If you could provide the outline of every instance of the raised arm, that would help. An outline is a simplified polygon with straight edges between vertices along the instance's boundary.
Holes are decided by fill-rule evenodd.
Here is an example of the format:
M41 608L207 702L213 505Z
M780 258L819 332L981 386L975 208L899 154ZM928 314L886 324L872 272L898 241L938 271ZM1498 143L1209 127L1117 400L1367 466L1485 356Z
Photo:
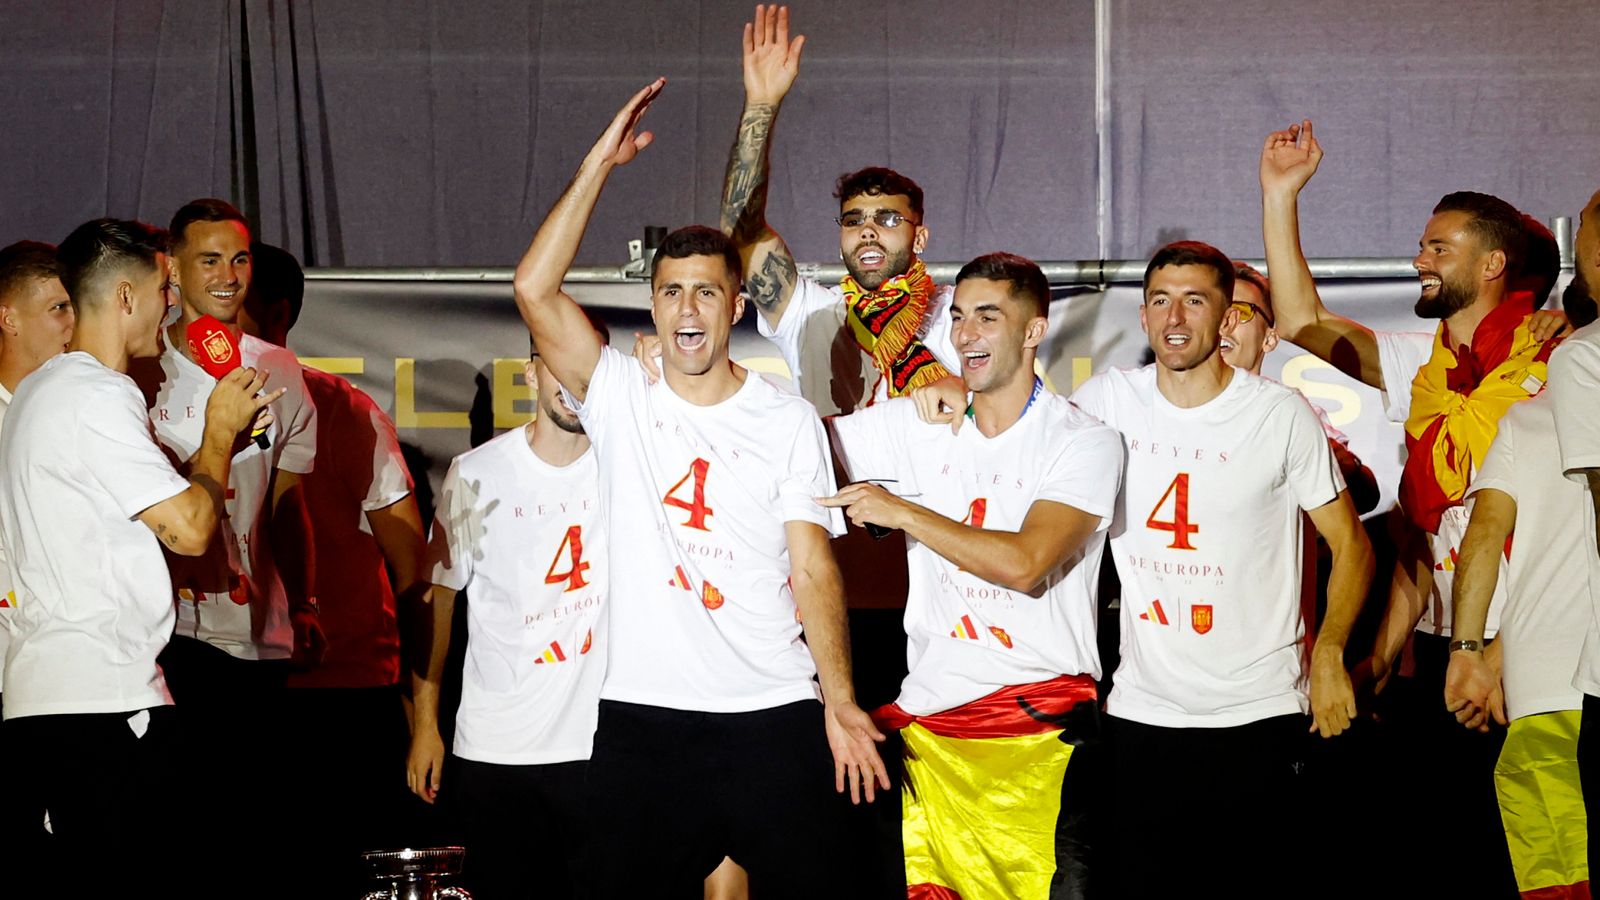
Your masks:
M1267 136L1260 162L1263 210L1263 228L1268 272L1272 281L1272 300L1279 334L1353 378L1381 390L1385 388L1376 338L1372 330L1357 322L1331 313L1322 303L1301 247L1298 216L1298 194L1319 166L1324 152L1313 135L1310 119Z
M755 22L745 24L743 39L743 69L745 104L724 181L719 226L738 246L745 273L746 289L769 327L775 327L782 318L797 283L797 269L790 249L766 221L770 135L781 103L796 78L805 37L789 38L789 12L786 6L756 5Z
M577 303L560 288L573 261L602 188L614 167L627 164L654 139L650 132L637 132L638 122L666 82L663 77L637 92L619 111L583 161L568 187L553 207L515 271L514 286L515 300L545 363L563 386L581 401L585 396L601 350L601 341Z
M1331 501L1308 512L1314 526L1331 549L1332 565L1327 587L1327 608L1313 647L1311 665L1311 701L1314 720L1312 728L1326 738L1340 734L1350 723L1357 711L1352 681L1344 665L1344 651L1351 631L1360 613L1375 567L1374 557L1370 542L1352 503L1348 490L1343 490Z

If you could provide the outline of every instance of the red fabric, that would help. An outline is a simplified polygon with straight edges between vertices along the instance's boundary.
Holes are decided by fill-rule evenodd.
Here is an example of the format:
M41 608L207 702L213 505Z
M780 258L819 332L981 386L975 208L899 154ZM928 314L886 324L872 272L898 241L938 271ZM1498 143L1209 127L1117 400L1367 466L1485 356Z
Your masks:
M1470 346L1456 344L1446 325L1441 325L1440 342L1456 356L1456 365L1446 371L1446 389L1463 396L1470 396L1488 374L1505 361L1510 354L1517 331L1534 311L1533 294L1523 291L1514 291L1479 323ZM1443 415L1432 421L1420 436L1406 435L1407 456L1399 487L1399 503L1413 523L1429 533L1437 533L1440 519L1444 511L1462 502L1463 498L1448 496L1442 488L1434 467L1433 447L1445 422ZM1535 360L1546 361L1560 341L1554 338L1544 343Z
M915 722L935 734L949 738L972 739L1015 737L1061 729L1059 719L1079 703L1098 699L1094 679L1082 674L1061 676L1045 682L1003 688L975 701L953 709L925 716L915 716L892 703L879 708L871 714L880 728L900 730Z
M945 886L928 883L907 886L907 900L961 900L961 895L955 891Z

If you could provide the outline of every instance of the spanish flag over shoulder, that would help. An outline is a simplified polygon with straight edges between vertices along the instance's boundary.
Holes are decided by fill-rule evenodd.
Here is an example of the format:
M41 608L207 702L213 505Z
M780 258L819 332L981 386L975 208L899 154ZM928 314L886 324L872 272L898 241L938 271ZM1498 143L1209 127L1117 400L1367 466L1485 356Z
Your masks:
M1547 378L1547 361L1560 339L1535 341L1527 323L1535 311L1531 292L1516 291L1481 321L1468 348L1459 357L1444 322L1437 328L1432 355L1412 382L1411 413L1405 424L1408 457L1400 481L1400 503L1411 521L1429 533L1437 533L1443 512L1462 501L1472 476L1483 461L1497 433L1498 422L1511 405L1539 393Z
M933 715L915 717L892 703L873 712L880 727L900 729L906 747L902 831L908 900L1045 900L1058 867L1073 868L1073 860L1057 860L1058 829L1082 826L1081 810L1062 810L1063 783L1078 744L1099 739L1095 683L1085 675L1073 675L1034 684L1004 688L971 703ZM1066 875L1069 881L1081 880L1082 871Z

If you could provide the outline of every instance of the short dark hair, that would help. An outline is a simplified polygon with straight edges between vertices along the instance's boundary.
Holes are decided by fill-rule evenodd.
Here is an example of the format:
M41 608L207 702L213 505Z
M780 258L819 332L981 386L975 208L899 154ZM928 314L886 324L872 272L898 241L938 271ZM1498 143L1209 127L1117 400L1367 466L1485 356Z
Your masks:
M62 242L57 251L63 285L76 308L81 311L86 300L92 304L97 283L104 277L136 265L148 270L156 267L158 254L167 251L168 237L165 231L139 221L101 218L80 225Z
M1161 268L1194 265L1211 268L1215 274L1217 286L1221 289L1225 302L1231 302L1235 278L1234 262L1214 246L1198 241L1177 241L1160 248L1152 258L1146 268L1143 280L1143 289L1147 290L1153 273Z
M1527 236L1522 213L1505 201L1492 195L1468 191L1461 191L1444 195L1432 211L1434 215L1446 212L1463 212L1470 216L1467 227L1485 252L1500 250L1505 254L1508 284L1522 273L1527 254Z
M254 241L250 247L252 263L252 275L248 299L257 305L281 302L288 304L290 312L284 330L292 328L297 321L303 307L305 278L301 265L293 255L282 248Z
M959 271L956 277L956 285L971 278L1009 283L1009 296L1030 307L1034 316L1047 318L1050 299L1050 289L1048 280L1038 265L1031 260L1016 254L1001 252L994 252L980 256L966 263Z
M603 320L593 309L586 307L580 307L590 324L601 338L602 344L609 345L610 341L610 333L609 328ZM531 331L529 337L530 359L538 356L539 352Z
M902 195L907 197L912 211L919 221L924 217L924 194L919 185L909 178L891 169L883 167L870 167L842 175L836 180L833 196L842 204L850 198L861 195L883 196L888 195Z
M1275 325L1275 313L1272 303L1269 279L1255 267L1243 261L1234 261L1235 290L1239 281L1247 282L1256 287L1261 296L1269 327Z
M25 239L0 249L0 301L13 292L25 288L32 280L61 279L62 270L55 245Z
M168 227L173 246L181 246L184 240L187 227L195 222L214 222L235 221L245 226L247 232L251 231L249 223L241 212L229 202L215 198L202 198L190 202L182 206L174 214Z
M667 235L657 248L652 262L651 275L653 284L661 262L665 258L680 259L696 256L721 256L735 282L742 285L743 279L742 263L737 247L729 236L716 229L698 225L691 225L676 230Z
M1561 263L1559 246L1550 230L1536 218L1526 213L1521 214L1525 245L1525 257L1519 273L1512 281L1513 288L1531 291L1534 295L1534 307L1539 308L1545 305L1560 273Z

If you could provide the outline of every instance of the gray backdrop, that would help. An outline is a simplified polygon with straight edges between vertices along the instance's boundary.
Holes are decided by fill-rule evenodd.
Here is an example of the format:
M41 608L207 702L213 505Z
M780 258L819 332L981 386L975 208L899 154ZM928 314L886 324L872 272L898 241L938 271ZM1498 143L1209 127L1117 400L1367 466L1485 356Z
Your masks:
M1574 213L1594 188L1600 132L1600 20L1593 0L1342 0L1106 0L1108 158L1097 158L1094 0L815 0L797 5L794 21L809 38L800 80L777 127L770 214L802 259L827 260L836 252L829 187L837 173L866 164L889 163L921 181L929 194L930 258L957 260L1002 247L1047 260L1097 257L1102 223L1110 257L1138 257L1174 236L1205 237L1237 256L1259 256L1255 161L1265 131L1309 114L1331 153L1307 202L1306 244L1311 255L1409 255L1434 199L1459 186L1495 191L1540 217ZM322 266L511 265L596 133L628 93L660 73L672 80L650 117L660 141L610 188L579 262L619 263L643 225L714 221L722 169L740 107L739 32L753 5L743 0L339 0L62 0L46 3L0 0L0 162L0 241L62 238L77 222L107 213L164 222L182 201L205 194L234 198L258 223L259 236ZM1100 165L1108 173L1107 216L1096 215Z

